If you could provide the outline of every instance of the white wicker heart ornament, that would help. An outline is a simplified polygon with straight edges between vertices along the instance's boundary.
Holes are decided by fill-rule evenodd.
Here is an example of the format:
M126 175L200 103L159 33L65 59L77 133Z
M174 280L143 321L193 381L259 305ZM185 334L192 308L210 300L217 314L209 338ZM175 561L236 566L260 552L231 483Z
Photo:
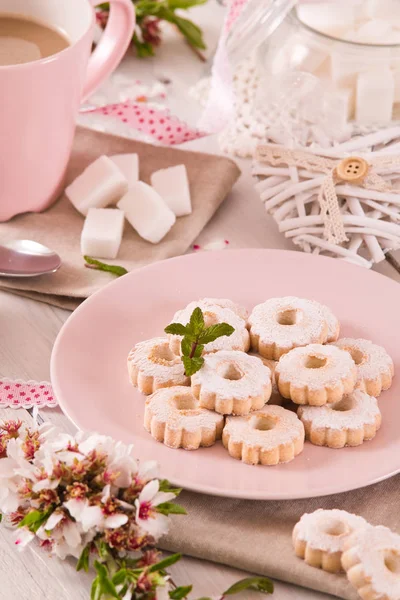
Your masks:
M272 144L267 144L257 147L253 172L259 180L256 186L267 211L276 221L282 233L305 251L339 257L366 267L383 260L387 251L400 248L400 181L400 155L378 152L372 152L350 156L323 156L307 150L294 150Z

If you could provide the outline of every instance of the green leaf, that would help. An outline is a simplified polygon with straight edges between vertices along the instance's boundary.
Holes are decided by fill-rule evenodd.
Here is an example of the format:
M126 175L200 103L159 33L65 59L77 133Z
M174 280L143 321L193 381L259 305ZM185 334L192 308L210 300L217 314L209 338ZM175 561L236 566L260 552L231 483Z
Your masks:
M200 307L196 307L193 312L191 316L189 321L188 328L190 332L196 335L200 334L204 329L205 326L203 313Z
M164 570L174 564L178 562L182 558L182 554L180 553L170 555L161 561L149 567L148 572L151 573Z
M94 600L95 599L96 589L97 591L98 582L97 578L93 580L91 588L90 600Z
M185 356L189 357L192 351L193 346L193 342L188 338L184 336L181 343L181 347L182 355Z
M1 512L0 515L0 524L2 522L3 516Z
M127 577L127 569L125 568L121 568L116 572L112 578L112 581L115 586L123 585Z
M170 22L175 24L179 30L185 37L190 44L195 47L201 49L205 49L206 47L203 39L203 35L201 29L191 21L179 16L174 12L170 10L162 10L159 14L160 18L164 19Z
M219 338L225 336L229 337L236 330L232 326L226 323L218 323L220 324L213 325L207 328L203 334L199 337L199 343L203 344L207 344L214 341Z
M119 592L120 598L124 598L127 593L129 588L129 584L127 583L121 588Z
M18 527L27 527L32 533L36 533L38 530L47 520L54 511L54 508L51 508L45 512L41 512L37 510L34 510L27 514L18 525Z
M204 363L204 359L203 357L190 359L189 357L182 356L182 361L184 365L185 369L185 373L187 377L191 376L195 373L200 370Z
M33 524L37 522L37 520L41 519L43 513L37 510L33 510L26 515L18 525L18 527L22 527L26 526L29 527Z
M137 36L135 33L132 40L139 58L145 58L149 57L154 56L155 53L153 45L149 42L141 42Z
M97 577L96 577L93 582L91 588L91 597L90 595L91 600L100 600L102 595L99 578Z
M100 561L95 560L94 563L95 568L100 578L109 576L108 575L108 572L106 566L99 562Z
M107 543L101 540L102 541L97 542L96 545L98 552L100 558L104 561L105 561L109 558L110 552L109 545L108 547Z
M154 16L158 15L161 9L165 6L165 2L161 2L158 0L138 0L135 4L136 15L140 18L140 17L149 15Z
M194 586L190 585L188 586L181 586L176 588L172 591L169 592L169 597L173 600L181 600L187 597L188 594L192 591L193 587Z
M239 581L224 592L223 596L228 595L233 595L241 592L247 589L251 589L265 593L272 594L274 590L274 586L272 581L265 577L250 577Z
M164 329L164 333L175 335L184 336L188 333L187 328L183 324L177 323L173 323L169 325Z
M187 514L186 510L181 506L180 505L169 502L159 504L156 508L156 512L158 512L165 515L174 514Z
M90 571L89 570L89 559L90 549L88 544L83 550L79 558L76 568L77 572L83 569L86 572Z
M164 479L159 482L159 492L168 492L176 494L174 495L178 495L182 492L182 488L173 488L168 480Z
M95 561L95 567L98 574L99 582L100 589L102 594L105 594L117 599L120 600L120 597L114 584L109 578L107 568L103 565L97 561Z
M193 358L200 358L202 355L204 349L204 345L200 344L199 343L196 347L195 352L194 350Z
M97 260L85 255L84 259L89 266L94 269L112 273L118 276L126 275L128 272L124 267L114 265L110 265Z
M208 1L206 0L168 0L168 7L172 10L181 9L186 10L191 8L197 5L201 5L206 3Z

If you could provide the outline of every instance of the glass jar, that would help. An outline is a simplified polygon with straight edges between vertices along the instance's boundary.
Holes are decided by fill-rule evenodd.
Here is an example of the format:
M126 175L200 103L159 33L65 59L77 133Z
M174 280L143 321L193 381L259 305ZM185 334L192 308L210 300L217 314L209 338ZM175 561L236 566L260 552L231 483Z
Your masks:
M294 8L279 27L257 49L257 64L261 82L257 102L259 107L265 106L273 94L277 98L284 98L291 95L294 80L301 89L303 82L312 93L307 96L310 111L322 111L326 119L331 115L332 127L336 129L345 129L347 123L352 121L364 126L386 126L400 118L400 30L395 36L387 37L388 42L395 41L399 43L378 44L344 39L354 36L354 32L337 32L337 37L318 31L300 19L298 10ZM400 29L400 0L396 0L397 14ZM328 105L329 110L321 110L321 103Z

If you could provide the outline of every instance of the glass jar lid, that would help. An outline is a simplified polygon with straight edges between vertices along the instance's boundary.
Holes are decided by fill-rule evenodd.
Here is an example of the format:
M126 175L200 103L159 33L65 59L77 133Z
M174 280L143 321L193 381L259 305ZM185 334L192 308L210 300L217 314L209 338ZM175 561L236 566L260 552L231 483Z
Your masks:
M248 56L254 51L276 30L297 2L297 0L248 0L232 27L227 39L226 46L229 58L234 65Z

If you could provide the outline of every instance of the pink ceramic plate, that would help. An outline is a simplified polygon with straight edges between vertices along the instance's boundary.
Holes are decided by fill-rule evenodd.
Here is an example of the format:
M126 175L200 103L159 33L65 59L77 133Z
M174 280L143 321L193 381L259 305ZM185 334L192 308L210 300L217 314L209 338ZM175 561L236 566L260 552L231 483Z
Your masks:
M154 264L123 277L90 298L72 315L63 328L54 347L51 370L56 395L65 413L81 429L98 431L128 443L134 442L139 459L156 459L160 463L162 476L185 488L209 494L252 499L284 499L321 496L363 487L391 476L400 471L400 376L379 401L383 416L383 425L376 438L357 448L338 450L317 447L307 443L302 454L290 463L276 467L248 466L231 458L219 442L213 447L192 452L170 449L152 439L143 427L144 397L129 384L125 359L135 343L161 334L176 310L201 297L223 297L230 298L250 308L270 297L290 295L313 298L330 306L342 322L342 335L367 338L385 346L396 364L400 364L399 324L400 318L400 285L385 277L339 260L279 250L234 250L194 254Z

